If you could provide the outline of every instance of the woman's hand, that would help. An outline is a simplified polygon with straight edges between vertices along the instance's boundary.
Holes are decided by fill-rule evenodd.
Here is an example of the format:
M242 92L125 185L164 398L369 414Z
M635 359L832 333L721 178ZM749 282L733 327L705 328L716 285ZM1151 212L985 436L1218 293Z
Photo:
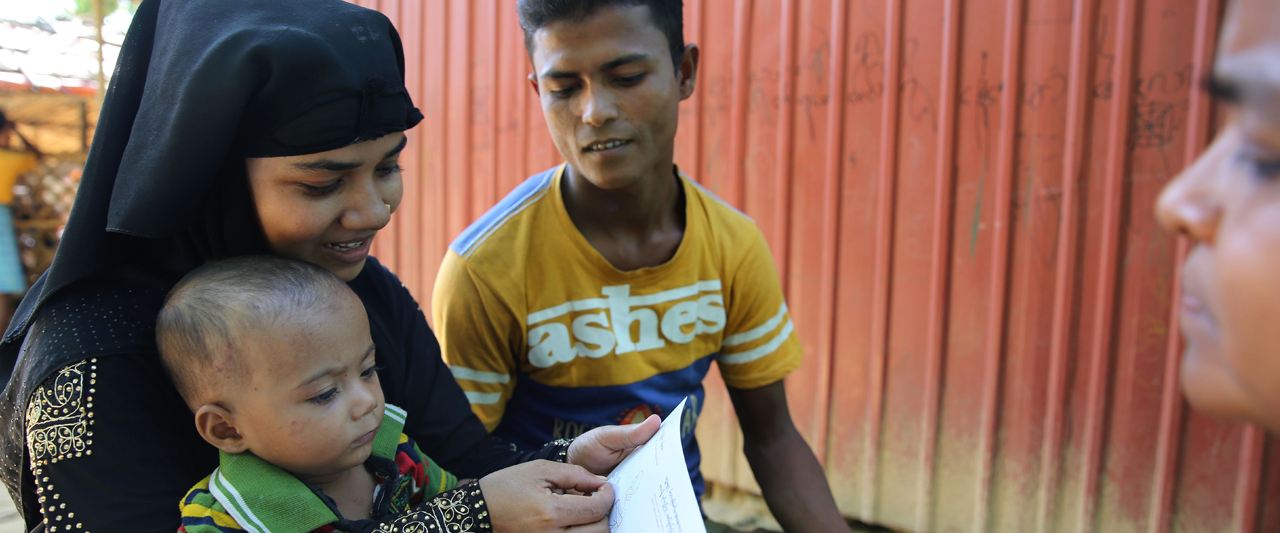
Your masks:
M567 452L566 462L581 466L594 474L606 475L638 446L647 442L658 430L661 424L660 418L656 415L650 415L643 423L624 426L604 426L593 429L574 439Z
M505 468L481 478L479 483L487 504L493 530L498 533L533 533L570 531L585 533L607 533L609 513L614 500L612 486L602 477L592 474L582 467L542 460L537 460Z

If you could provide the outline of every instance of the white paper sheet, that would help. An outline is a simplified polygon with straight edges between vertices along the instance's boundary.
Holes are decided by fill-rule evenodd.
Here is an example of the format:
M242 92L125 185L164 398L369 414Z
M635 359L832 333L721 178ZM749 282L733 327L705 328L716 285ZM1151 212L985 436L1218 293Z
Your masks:
M607 476L614 489L615 500L610 517L610 533L706 533L699 506L691 484L680 435L682 414L686 401L682 401L662 422L660 429L649 442L639 447Z

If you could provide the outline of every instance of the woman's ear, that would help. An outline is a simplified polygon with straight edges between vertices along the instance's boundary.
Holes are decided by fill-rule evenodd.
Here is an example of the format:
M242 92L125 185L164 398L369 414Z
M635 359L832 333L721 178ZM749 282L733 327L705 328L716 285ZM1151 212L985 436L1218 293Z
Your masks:
M234 415L226 409L217 405L206 404L199 407L195 413L196 427L201 436L208 442L219 449L228 453L240 453L246 451L248 447L243 435L237 430Z

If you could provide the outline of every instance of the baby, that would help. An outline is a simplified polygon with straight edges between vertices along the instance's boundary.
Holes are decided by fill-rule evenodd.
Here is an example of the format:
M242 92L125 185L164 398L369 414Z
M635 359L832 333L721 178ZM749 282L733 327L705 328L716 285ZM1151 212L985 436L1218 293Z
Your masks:
M198 433L220 451L220 466L188 492L180 505L184 532L191 533L238 531L347 531L367 529L359 520L384 520L457 485L457 479L427 458L401 430L406 412L384 402L375 364L375 350L363 304L344 282L323 268L307 263L256 255L214 262L192 271L172 289L157 320L157 340L164 366L194 415Z

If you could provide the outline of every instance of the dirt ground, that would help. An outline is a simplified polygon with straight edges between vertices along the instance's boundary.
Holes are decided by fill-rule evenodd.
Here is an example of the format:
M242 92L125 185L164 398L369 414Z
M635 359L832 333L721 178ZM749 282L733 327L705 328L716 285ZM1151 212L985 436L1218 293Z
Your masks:
M707 517L716 524L708 524L708 533L765 533L782 532L781 528L769 511L762 497L738 491L710 483L702 501L702 508ZM890 529L853 522L849 522L853 533L892 533Z

